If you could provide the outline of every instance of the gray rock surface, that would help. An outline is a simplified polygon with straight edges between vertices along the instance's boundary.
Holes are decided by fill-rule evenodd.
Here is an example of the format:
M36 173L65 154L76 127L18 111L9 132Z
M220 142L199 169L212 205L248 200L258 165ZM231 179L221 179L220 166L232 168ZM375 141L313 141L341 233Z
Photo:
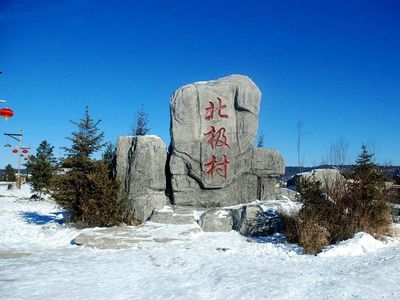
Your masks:
M329 190L334 184L339 183L345 183L346 179L338 170L334 169L316 169L309 172L300 173L296 175L288 181L288 186L294 186L298 187L302 178L308 178L308 179L321 182L321 189L325 191Z
M280 231L282 226L278 212L274 210L269 210L265 212L261 206L257 205L247 205L233 213L234 219L234 229L238 231L242 234L246 236L268 236Z
M81 233L71 242L77 245L100 249L126 249L134 247L154 247L154 244L162 244L174 241L187 240L201 231L197 224L187 225L175 225L157 224L147 222L137 227L130 226L126 227L92 228L81 230Z
M256 177L251 174L252 146L257 130L261 93L257 86L246 76L233 75L213 81L193 83L179 88L173 95L170 102L171 112L171 138L172 154L170 165L174 203L182 205L188 204L208 207L241 203L251 201L256 198L246 198L253 196L252 191L256 189ZM218 189L223 189L223 193L216 195ZM243 175L246 179L240 179ZM243 193L238 193L243 189Z
M293 201L297 201L298 194L299 193L291 189L285 188L280 188L279 191L280 198L285 198L285 197Z
M213 207L220 207L234 205L242 203L247 203L257 199L257 177L251 174L244 174L235 181L234 183L229 185L223 189L201 189L197 181L185 175L177 175L172 177L172 182L175 189L174 192L174 203L179 205L190 206L197 206L210 208Z
M155 209L150 219L151 222L167 224L181 225L182 224L191 224L196 223L194 212L194 208L189 208L169 206L165 206L161 209Z
M206 232L228 232L233 230L233 224L232 213L230 209L210 209L203 213L198 221L198 223L202 230Z
M272 207L264 207L266 203L264 201L262 206L254 204L240 205L234 207L218 208L209 209L200 216L198 223L201 229L206 232L227 232L233 230L235 230L246 236L268 236L282 231L283 227L281 221L279 211L276 207L283 204L278 202L270 203Z
M125 136L119 138L117 144L116 167L116 177L121 183L121 194L130 204L135 218L142 222L148 219L151 215L154 209L161 208L166 204L167 200L165 195L166 183L165 169L167 158L166 146L161 138L153 136Z
M280 196L280 189L276 186L277 182L276 178L271 178L260 177L258 178L257 193L257 199L259 200L263 200L274 199Z
M278 151L274 149L260 148L255 148L253 151L252 161L251 166L251 170L254 175L264 178L269 177L279 177L285 173L285 165L284 160L282 156Z

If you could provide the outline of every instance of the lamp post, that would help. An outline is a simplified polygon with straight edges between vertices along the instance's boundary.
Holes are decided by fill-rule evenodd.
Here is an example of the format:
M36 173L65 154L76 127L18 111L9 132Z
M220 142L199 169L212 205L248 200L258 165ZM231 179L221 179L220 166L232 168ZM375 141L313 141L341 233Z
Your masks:
M18 149L19 147L18 156L18 169L17 186L20 190L21 188L21 150L27 148L22 147L22 137L23 137L22 133L22 129L20 129L20 133L5 133L3 134L14 139L18 141L19 143Z

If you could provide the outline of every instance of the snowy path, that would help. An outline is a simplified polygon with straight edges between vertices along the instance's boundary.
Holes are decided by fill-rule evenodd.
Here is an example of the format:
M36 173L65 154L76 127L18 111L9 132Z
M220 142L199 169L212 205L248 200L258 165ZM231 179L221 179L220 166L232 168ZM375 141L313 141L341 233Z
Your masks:
M62 216L55 205L45 202L31 202L3 196L0 200L0 299L160 299L347 299L351 298L368 299L400 299L400 245L398 240L386 244L373 240L367 235L362 234L341 246L337 246L320 256L299 255L295 247L283 244L259 243L252 242L236 233L201 233L186 241L176 241L164 244L147 243L127 250L101 250L75 246L69 243L81 231L57 224ZM344 255L338 255L341 249Z

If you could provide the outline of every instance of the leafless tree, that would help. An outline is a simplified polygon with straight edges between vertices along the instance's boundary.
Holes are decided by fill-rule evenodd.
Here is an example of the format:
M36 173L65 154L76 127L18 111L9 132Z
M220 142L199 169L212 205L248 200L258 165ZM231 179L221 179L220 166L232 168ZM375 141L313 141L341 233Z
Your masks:
M347 164L349 163L349 158L348 153L349 147L349 143L344 141L342 137L339 140L334 143L331 144L329 149L328 156L328 160L331 165L336 165L334 166L342 167Z
M298 165L301 173L302 171L303 173L304 161L304 153L302 157L302 140L304 136L304 121L298 121L296 126L297 132L297 155Z

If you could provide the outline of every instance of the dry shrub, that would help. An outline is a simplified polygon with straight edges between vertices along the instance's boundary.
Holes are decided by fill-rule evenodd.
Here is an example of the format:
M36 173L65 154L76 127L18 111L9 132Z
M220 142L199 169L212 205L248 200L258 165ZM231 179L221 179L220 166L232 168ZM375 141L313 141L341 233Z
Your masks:
M119 198L119 183L109 177L108 166L104 161L89 161L84 169L73 169L66 173L55 177L53 182L54 188L53 196L59 204L68 211L69 221L74 222L76 227L94 227L98 226L105 227L119 225L123 223L130 225L138 225L138 223L131 215L127 215L128 208L127 202Z
M301 214L294 218L299 236L299 243L303 246L305 253L313 254L322 251L322 249L330 243L330 233L326 225L321 224L318 217L310 217L310 215L305 215Z
M351 179L346 182L339 180L334 182L324 190L321 189L321 183L306 178L301 180L299 188L299 200L304 206L295 216L282 216L285 227L286 238L289 242L298 243L304 248L304 252L308 254L314 254L321 251L326 246L353 237L356 232L366 232L377 238L390 234L391 220L391 209L389 204L392 198L392 190L386 188L376 165L368 162L360 165L359 160L357 165L352 170Z

